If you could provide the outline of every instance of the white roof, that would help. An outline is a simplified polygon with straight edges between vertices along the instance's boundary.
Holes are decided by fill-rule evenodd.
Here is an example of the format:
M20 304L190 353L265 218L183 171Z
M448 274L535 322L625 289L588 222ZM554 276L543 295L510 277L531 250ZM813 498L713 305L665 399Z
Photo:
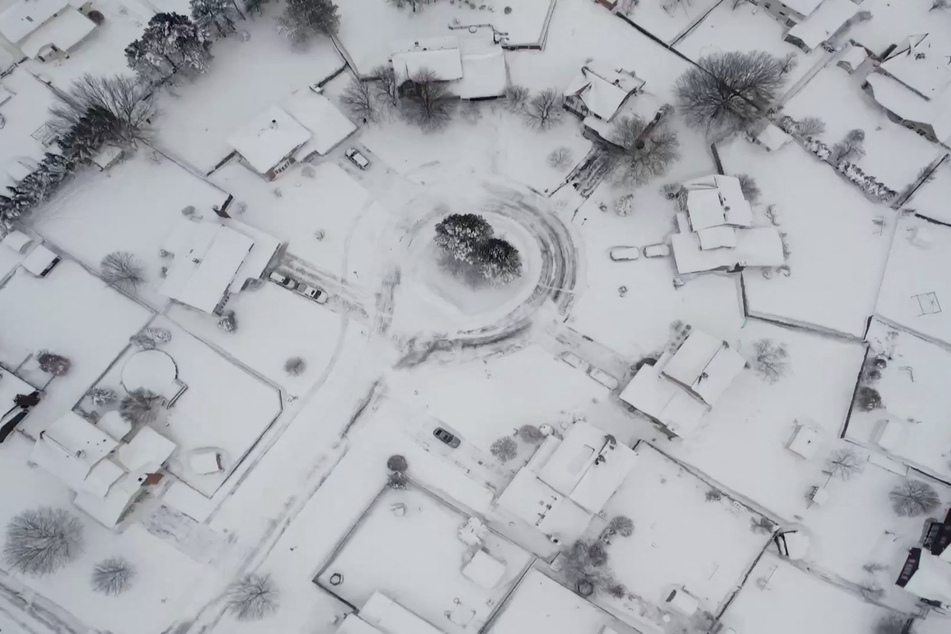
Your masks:
M786 145L791 139L790 135L785 132L777 126L769 122L756 137L756 140L771 151L774 151Z
M725 224L725 218L718 189L696 189L687 192L687 206L691 225L695 232Z
M97 426L115 440L120 440L126 436L132 429L132 423L123 418L118 410L111 410L104 413L97 422Z
M308 154L313 150L322 155L326 154L356 130L356 126L322 94L318 94L307 87L293 93L284 103L284 108L294 119L310 131L312 136L302 149Z
M360 617L369 624L374 626L389 634L444 634L442 631L379 592L374 592L359 611Z
M345 617L340 627L336 630L336 634L383 634L380 630L368 624L362 620L355 614L351 613Z
M398 83L402 83L424 70L432 72L437 80L444 81L451 81L461 79L463 75L461 56L458 38L449 36L416 41L402 41L394 44L391 59L394 72Z
M111 528L117 524L125 511L134 500L138 494L142 484L141 476L126 474L110 487L107 494L103 497L87 491L78 491L73 501L76 507L84 511L105 526Z
M846 64L853 70L859 67L868 57L868 53L864 47L857 45L849 45L839 59L838 64Z
M892 53L887 60L879 66L890 75L926 98L933 99L942 94L951 83L951 67L948 63L948 57L951 52L951 46L925 35L923 36L914 36L907 41L905 46Z
M823 0L820 6L805 20L791 28L787 35L800 39L809 49L814 49L826 40L848 20L854 16L859 10L859 6L849 0Z
M0 34L13 44L17 44L27 36L39 28L58 12L69 5L68 0L21 0L0 13Z
M105 169L123 153L123 149L115 145L105 145L92 159L93 163L102 169Z
M820 4L824 0L782 0L783 4L792 9L805 16L809 16Z
M504 563L494 558L485 551L480 549L466 565L462 568L462 574L469 579L481 587L486 589L490 589L496 586L505 573L506 567Z
M782 543L783 549L782 555L791 560L799 560L807 555L811 545L811 540L807 534L799 530L793 530L780 535L776 538Z
M744 227L752 226L752 209L749 203L744 197L738 177L726 175L715 175L714 179L722 198L725 220L727 224Z
M210 499L181 481L174 481L162 497L163 504L178 510L199 522L203 522L208 519L215 506Z
M678 588L667 597L665 602L686 615L690 615L696 612L699 608L699 603L697 599L688 594L684 589Z
M705 402L712 406L745 366L746 362L738 353L727 346L724 342L695 329L681 345L662 369L663 374L691 390Z
M37 276L41 275L59 256L43 245L37 245L21 263L24 269Z
M707 406L689 395L684 389L661 375L659 367L644 364L618 397L645 414L659 421L680 437L685 437L698 428L703 417L708 410Z
M937 139L946 143L951 141L951 87L946 88L943 93L930 100L923 98L892 77L874 71L865 78L872 90L872 94L876 101L886 109L903 119L932 126Z
M575 77L565 92L565 96L577 95L591 112L603 120L610 120L614 115L628 96L643 86L645 82L632 73L615 70L605 64L597 62L592 62L582 67L580 74Z
M31 460L58 477L73 489L80 487L94 466L118 447L118 443L92 424L70 410L42 432L33 449Z
M752 226L752 210L748 201L744 198L739 179L734 176L714 174L686 182L684 186L688 192L687 201L688 211L693 229L697 231L722 224L744 227Z
M503 50L499 45L476 44L464 39L461 50L462 79L451 86L452 92L464 99L473 99L500 96L504 94L508 81L507 70Z
M922 549L918 568L903 588L909 592L920 597L939 602L945 606L951 606L951 564L933 555L926 550Z
M775 227L754 227L736 230L737 243L734 248L707 250L701 249L700 239L697 233L676 233L669 236L678 272L684 274L734 267L738 265L749 267L769 267L782 265L785 261L782 242L779 232Z
M815 454L818 448L819 433L816 430L806 426L798 425L791 440L787 446L789 450L806 459L812 458Z
M591 514L557 492L541 480L537 476L528 466L519 471L496 501L497 506L547 535L555 536L566 542L571 542L583 534L591 520Z
M0 191L4 186L13 185L24 177L44 156L45 152L58 153L56 145L44 146L45 135L42 133L49 118L48 110L56 100L54 93L27 71L21 65L0 79L0 114L5 120L5 124L0 130Z
M127 472L120 466L108 459L104 459L94 466L82 484L82 489L101 498L104 498L113 484Z
M47 45L55 45L60 51L68 52L83 40L96 28L96 24L77 10L70 8L47 22L23 40L19 45L22 52L30 58L35 58Z
M194 451L189 457L188 463L191 469L197 473L204 475L219 472L221 471L220 458L220 450L212 448Z
M279 107L272 105L265 111L257 115L228 138L228 142L259 174L265 174L311 138L311 133L290 115Z
M131 472L150 472L158 470L172 454L176 448L175 444L149 427L143 427L136 434L130 442L120 447L117 456L120 463Z
M193 222L183 218L188 225L179 225L192 228L191 240L187 249L179 248L168 270L161 292L170 298L210 313L217 305L228 288L254 244L251 238L218 222Z
M732 248L737 245L736 230L734 227L727 225L720 225L698 231L697 234L699 238L701 249L705 250L725 247Z
M14 230L8 233L0 242L0 246L6 247L18 253L23 251L27 247L32 244L33 239L27 235L19 231Z
M233 293L239 292L249 278L257 278L261 277L275 253L281 245L281 241L277 238L258 229L234 219L226 219L221 221L227 226L236 230L252 239L254 244L248 256L244 259L228 290Z

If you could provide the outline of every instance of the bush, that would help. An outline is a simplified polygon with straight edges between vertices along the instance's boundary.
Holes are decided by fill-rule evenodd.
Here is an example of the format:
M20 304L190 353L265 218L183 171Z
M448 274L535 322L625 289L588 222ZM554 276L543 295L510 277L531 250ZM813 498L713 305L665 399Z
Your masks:
M616 584L609 567L607 566L608 556L602 545L596 542L590 543L578 539L568 551L562 552L562 569L570 587L583 596L588 596L599 590L605 590Z
M490 448L490 453L503 463L507 462L516 457L518 450L518 445L511 437L506 436L494 441Z
M935 489L926 482L914 480L907 480L889 493L893 509L896 514L903 517L916 517L932 512L940 503L940 499Z
M538 427L527 424L520 427L518 431L518 435L524 442L533 443L537 443L544 440L545 436Z
M276 612L279 606L279 593L270 575L254 573L248 573L238 580L232 583L228 590L226 598L226 609L236 618L241 621L259 620Z
M172 336L171 331L165 328L157 327L148 327L138 333L130 338L130 343L144 350L153 349L162 344L169 342Z
M121 251L116 251L105 256L100 263L101 278L109 285L126 290L136 291L138 285L144 282L143 268L132 253Z
M62 376L69 372L71 365L71 361L66 357L45 351L41 351L37 357L37 361L40 369L54 376Z
M634 198L633 194L626 194L618 199L615 203L614 208L618 216L629 216L634 210Z
M386 464L388 469L394 472L404 473L408 468L408 464L405 458L401 455L396 454L389 457Z
M237 329L236 317L234 311L229 311L221 315L221 316L217 322L217 327L227 333L235 333Z
M141 388L132 391L121 401L119 411L122 418L133 424L150 424L156 420L158 413L159 396L147 390Z
M634 524L632 520L626 516L620 515L612 518L609 523L608 528L615 533L624 537L628 537L632 535L634 531Z
M291 376L299 376L306 370L306 361L301 357L297 356L288 359L284 365L285 372Z
M24 511L14 517L8 524L6 530L6 540L3 551L3 559L10 568L21 573L38 576L47 575L58 571L78 556L83 546L82 524L74 515L62 509L41 507Z
M93 404L97 407L103 407L114 403L117 399L117 394L115 390L105 387L95 387L88 394Z
M129 561L119 556L106 559L96 564L92 577L91 584L94 591L110 596L117 596L130 588L135 576L135 570Z
M876 389L866 386L861 386L856 393L855 404L860 410L868 412L878 409L883 408L883 402L880 394Z
M389 474L387 481L387 486L396 490L402 490L406 488L408 483L408 480L402 472L394 471Z
M745 199L752 204L754 204L759 201L761 195L761 191L753 177L747 174L737 174L742 193Z

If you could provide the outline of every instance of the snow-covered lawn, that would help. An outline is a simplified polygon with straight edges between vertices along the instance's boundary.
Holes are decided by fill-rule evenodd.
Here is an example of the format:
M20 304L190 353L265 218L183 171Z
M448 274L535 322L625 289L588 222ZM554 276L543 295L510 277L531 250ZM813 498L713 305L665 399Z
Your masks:
M159 348L173 358L177 367L178 379L188 387L171 408L164 409L153 426L161 434L173 441L178 447L168 467L171 472L210 498L281 412L279 391L264 382L164 317L159 317L150 325L169 329L172 334L171 340ZM195 449L216 448L222 453L223 472L205 475L196 473L189 465L189 456ZM140 349L131 346L103 378L100 384L121 391L122 368L127 360Z
M900 193L915 181L921 171L942 153L940 147L901 125L890 120L883 109L861 87L862 79L857 75L849 75L844 69L834 66L827 66L808 82L803 89L785 104L783 113L797 119L813 115L826 123L826 130L819 138L831 148L843 139L850 130L861 129L865 134L865 155L854 162L868 174L876 178L890 188Z
M475 632L484 624L498 602L513 585L532 560L532 556L493 532L483 534L481 545L471 546L462 541L458 533L468 517L427 492L412 486L404 490L387 489L368 511L341 549L320 574L319 582L352 605L362 606L373 593L379 591L448 633ZM504 572L499 580L488 589L463 575L462 569L480 549L504 565ZM343 583L333 587L329 580L333 574L343 575ZM404 510L403 515L395 511L400 504Z
M40 404L32 410L21 429L35 436L74 405L105 370L113 359L127 346L129 337L136 333L153 315L150 311L110 288L72 261L64 260L45 278L38 278L20 268L0 290L0 358L6 368L14 369L21 365L30 355L45 350L67 357L73 363L67 374L52 379ZM50 378L37 369L38 378Z
M35 214L34 226L38 232L91 269L98 270L103 256L115 251L130 251L143 266L145 282L136 289L137 297L159 309L168 301L159 291L163 282L159 270L169 262L161 257L159 251L177 222L181 220L183 207L194 206L198 215L207 218L216 218L211 207L225 203L228 194L189 172L171 160L143 146L131 157L103 173L90 169L83 171Z
M275 284L265 283L261 289L244 292L230 298L226 309L234 311L238 327L236 333L227 333L216 326L217 318L179 305L171 306L167 315L189 330L296 395L300 395L324 375L331 360L341 332L341 317L325 307ZM285 362L295 357L301 357L306 365L303 372L295 376L284 370Z
M604 508L605 517L626 516L633 520L634 532L630 537L614 536L608 549L609 561L617 581L639 598L639 602L606 600L619 609L632 610L632 617L638 613L640 600L657 605L664 601L672 588L681 586L700 602L703 610L715 613L738 585L771 538L771 530L755 528L762 516L733 503L729 498L707 499L712 487L646 443L639 443L635 448L639 457L624 483Z
M736 337L720 332L732 346L748 359L754 359L753 343L762 339L785 345L789 361L785 375L772 385L764 381L751 369L743 371L704 419L704 426L693 436L661 446L674 457L701 470L717 482L786 519L803 513L808 487L824 483L825 451L838 437L850 404L856 376L865 353L861 344L771 325L750 319ZM797 423L817 431L817 453L809 461L785 448L793 436Z
M864 0L861 8L872 13L872 19L855 25L849 33L850 38L880 55L891 45L899 43L910 35L928 33L951 33L951 12L939 9L931 10L935 0L903 0L899 2L892 0Z
M951 224L951 205L947 205L951 197L951 157L947 157L935 170L930 180L917 189L912 196L905 204L905 208L912 209L919 215L947 224Z
M744 1L733 10L734 0L724 0L704 18L702 22L683 39L675 45L676 49L695 61L710 54L734 51L764 51L783 59L789 54L794 54L796 59L795 66L787 72L784 90L788 90L824 58L825 53L820 47L807 54L783 38L789 28L774 18L771 13ZM660 2L644 2L649 6Z
M708 0L676 1L659 0L655 2L641 2L624 12L631 20L639 26L668 44L672 43L678 36L682 36L687 29L717 5L719 0ZM704 18L704 23L712 18L708 17ZM670 4L669 9L664 6Z
M497 31L507 34L507 42L511 44L535 44L543 38L545 20L551 4L555 4L557 0L480 0L472 2L461 0L433 3L415 12L408 6L401 10L385 0L348 0L339 4L341 22L338 37L361 75L366 75L377 66L387 63L396 43L457 35L461 37L468 36L470 25L484 25L478 34L487 38L492 38L491 24ZM450 27L460 28L454 31Z
M775 216L791 253L786 261L792 273L788 278L775 272L767 280L757 268L743 272L750 313L796 323L802 323L859 337L864 334L867 317L873 312L894 226L895 212L887 207L868 202L856 188L842 179L826 164L796 145L788 145L777 152L767 154L763 149L739 139L719 148L725 171L730 174L747 173L754 177L762 191L761 206L775 205Z
M316 38L304 51L295 51L285 36L277 32L274 20L281 7L273 3L263 7L264 15L252 20L240 22L238 27L251 35L246 43L236 36L216 41L212 50L214 57L209 63L208 72L171 89L158 100L160 113L156 143L203 172L207 172L232 151L226 139L249 120L272 104L282 102L294 91L322 81L345 64L328 38Z
M771 555L766 555L757 564L744 587L720 621L739 632L769 632L773 634L801 634L805 632L847 634L866 634L874 630L875 625L889 614L888 610L867 602L859 596L842 589L788 564Z
M951 309L951 279L947 274L948 266L951 261L951 228L931 222L913 215L903 215L899 221L892 244L875 312L885 319L904 328L947 344L951 344L951 312L945 312Z
M951 371L951 354L945 348L928 342L905 331L893 328L874 318L867 336L870 346L870 360L879 357L888 365L878 370L881 379L863 381L881 393L883 408L867 412L858 407L853 409L846 432L846 437L860 443L871 446L874 450L889 454L920 469L944 480L951 480L951 433L946 416L951 409L951 394L945 387ZM886 448L879 446L886 419L889 429L887 439L882 441Z

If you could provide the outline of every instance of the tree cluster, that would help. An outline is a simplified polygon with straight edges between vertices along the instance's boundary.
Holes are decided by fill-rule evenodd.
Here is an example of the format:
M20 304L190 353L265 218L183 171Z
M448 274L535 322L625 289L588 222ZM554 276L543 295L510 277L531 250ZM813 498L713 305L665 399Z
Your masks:
M183 14L162 12L155 14L149 21L142 35L126 47L125 54L128 66L146 83L151 84L165 82L175 73L194 74L204 73L211 58L211 40L205 28Z
M330 0L287 0L284 11L278 19L279 28L295 46L305 46L314 36L321 35L331 36L336 34L339 27L340 18L337 12L337 6Z
M522 271L521 259L517 249L505 240L494 236L494 230L484 218L476 214L452 214L436 225L434 241L446 257L446 262L451 270L473 284L485 281L499 285L508 284L521 275Z
M218 37L227 37L235 32L237 21L245 17L237 6L234 0L190 0L190 11L192 19L196 24L207 32L214 31Z

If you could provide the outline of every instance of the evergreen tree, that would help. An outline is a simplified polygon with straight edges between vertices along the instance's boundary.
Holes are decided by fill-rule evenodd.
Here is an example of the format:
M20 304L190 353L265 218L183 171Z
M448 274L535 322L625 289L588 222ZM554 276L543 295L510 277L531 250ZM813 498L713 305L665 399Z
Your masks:
M450 255L453 259L470 263L474 263L474 255L478 245L492 237L494 230L482 216L475 214L451 214L435 226L436 235L434 241L443 251Z
M284 12L278 20L281 29L295 45L304 45L315 35L323 34L330 35L335 35L339 27L339 16L337 12L337 6L330 0L287 0Z
M517 249L505 240L498 238L490 238L479 245L477 252L477 258L484 278L495 284L508 284L522 274L521 260Z
M208 31L214 30L220 37L225 37L234 33L236 29L236 22L244 17L233 0L190 0L191 17L198 26Z

